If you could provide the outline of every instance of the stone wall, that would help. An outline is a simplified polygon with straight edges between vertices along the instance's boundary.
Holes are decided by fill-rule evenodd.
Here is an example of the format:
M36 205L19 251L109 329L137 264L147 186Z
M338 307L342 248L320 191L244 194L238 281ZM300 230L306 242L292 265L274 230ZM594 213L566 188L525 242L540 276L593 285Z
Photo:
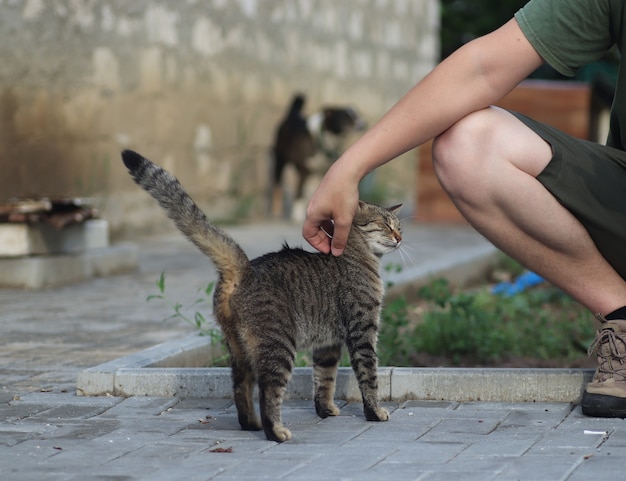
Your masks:
M152 231L169 225L152 200L129 180L119 158L120 149L132 147L175 173L212 218L262 215L266 212L269 177L269 151L274 131L295 90L307 93L309 113L322 104L353 104L370 123L376 120L437 62L439 9L437 0L49 0L0 0L0 199L33 196L93 196L116 236ZM414 155L409 155L377 173L378 187L395 199L410 202L414 195Z

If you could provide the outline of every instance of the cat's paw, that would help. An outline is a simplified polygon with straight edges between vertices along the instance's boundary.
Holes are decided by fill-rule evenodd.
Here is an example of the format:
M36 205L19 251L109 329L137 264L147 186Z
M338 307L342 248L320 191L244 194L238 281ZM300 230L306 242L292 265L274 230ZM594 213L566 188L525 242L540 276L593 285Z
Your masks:
M290 430L286 428L281 424L275 425L273 429L264 431L268 440L275 441L281 443L291 439L292 436Z
M253 421L246 422L245 424L240 423L243 430L252 431L258 431L262 429L262 427L261 423L257 420L253 420Z
M323 405L316 403L315 406L316 412L320 418L326 418L330 416L339 416L340 412L339 408L334 404Z
M365 416L366 420L371 421L380 421L380 422L389 420L390 415L387 409L378 407L374 409L368 408L365 409Z
M249 416L243 415L239 415L239 422L242 430L251 431L257 431L262 429L261 423L256 415L253 414Z

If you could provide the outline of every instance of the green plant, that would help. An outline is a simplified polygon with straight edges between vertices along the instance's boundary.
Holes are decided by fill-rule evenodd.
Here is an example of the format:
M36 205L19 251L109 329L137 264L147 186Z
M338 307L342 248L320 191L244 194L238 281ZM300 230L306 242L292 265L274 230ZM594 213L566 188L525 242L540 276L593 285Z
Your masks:
M387 299L382 314L378 351L381 365L407 366L420 365L433 360L438 364L465 365L497 365L514 359L557 360L564 363L582 357L594 335L594 328L585 309L558 289L546 283L508 297L492 294L488 279L478 287L453 290L446 279L435 279L420 289L410 301L405 297ZM511 280L524 272L524 267L503 253L489 276L491 280ZM399 271L401 266L387 265L385 271Z
M410 320L408 302L405 296L401 296L396 298L388 300L386 299L381 312L377 349L378 360L378 364L382 366L397 365L395 362L401 359L405 359L409 357L410 346L407 342L407 337ZM388 273L398 273L402 271L402 265L394 263L388 263L382 268ZM386 287L390 288L394 285L393 282L387 282Z
M379 365L383 366L398 365L406 365L406 361L399 361L409 359L411 351L410 337L408 337L410 320L409 317L409 307L406 297L402 296L388 302L383 308L381 314L381 326L379 334L377 352L379 360Z
M454 365L467 361L477 364L494 364L512 357L525 357L539 359L570 359L579 356L593 336L593 327L585 310L559 290L551 286L544 286L506 297L492 294L487 287L453 293L445 279L439 279L421 289L419 295L428 303L428 307L414 327L412 345L414 350L449 358Z
M166 288L165 283L166 275L162 272L156 282L159 293L147 296L146 302L156 299L164 301L174 312L169 316L162 320L166 321L170 319L177 318L181 319L188 323L198 330L200 335L209 336L211 341L211 345L225 344L222 332L208 321L206 317L199 310L195 310L193 318L188 316L183 312L201 305L209 309L212 303L212 295L215 282L208 283L206 287L198 289L198 292L201 296L194 301L190 306L186 307L179 301L172 301L165 293ZM212 359L211 366L228 366L229 355L225 354Z
M190 306L186 307L178 301L174 302L165 294L165 281L166 277L163 271L156 283L159 293L147 297L146 301L158 299L163 301L175 312L163 320L165 321L175 318L180 318L199 330L200 334L210 336L212 340L212 345L222 341L222 336L221 332L217 327L211 326L205 316L198 310L194 311L193 319L186 315L184 311L191 309L200 305L206 305L210 308L212 301L211 297L214 287L214 282L210 282L207 286L197 290L202 295L194 301Z

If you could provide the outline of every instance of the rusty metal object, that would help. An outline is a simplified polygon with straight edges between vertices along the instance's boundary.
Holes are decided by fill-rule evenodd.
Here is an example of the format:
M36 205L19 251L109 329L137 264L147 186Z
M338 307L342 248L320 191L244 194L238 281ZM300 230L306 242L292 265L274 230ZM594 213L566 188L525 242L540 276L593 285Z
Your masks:
M45 223L59 229L71 224L81 223L87 220L99 217L97 211L92 205L91 199L83 198L40 198L38 199L12 199L0 203L0 223L25 223L29 224L40 223Z

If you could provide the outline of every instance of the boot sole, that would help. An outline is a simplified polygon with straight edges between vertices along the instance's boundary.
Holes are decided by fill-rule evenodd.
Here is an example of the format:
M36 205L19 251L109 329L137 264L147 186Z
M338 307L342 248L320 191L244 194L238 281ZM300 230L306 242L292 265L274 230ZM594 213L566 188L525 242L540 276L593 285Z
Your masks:
M614 396L597 394L591 394L585 391L583 394L581 402L582 414L593 417L614 418L626 418L626 398L623 398Z

